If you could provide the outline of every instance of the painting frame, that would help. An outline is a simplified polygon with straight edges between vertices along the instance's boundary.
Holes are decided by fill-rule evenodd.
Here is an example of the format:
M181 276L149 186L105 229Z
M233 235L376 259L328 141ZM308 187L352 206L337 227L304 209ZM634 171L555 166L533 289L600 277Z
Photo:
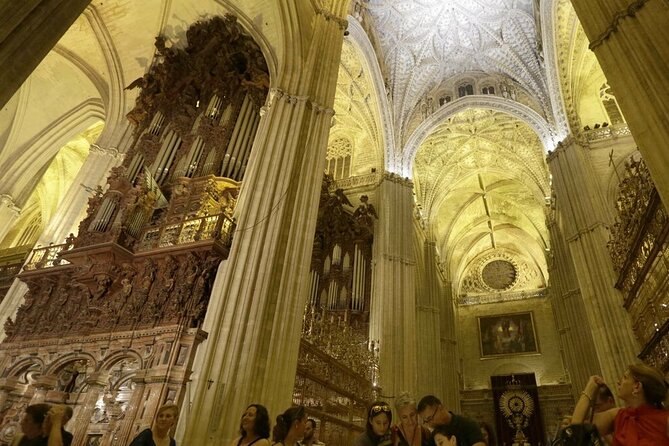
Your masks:
M482 316L477 317L479 341L479 347L480 359L497 358L511 356L541 355L534 320L533 310L520 312Z

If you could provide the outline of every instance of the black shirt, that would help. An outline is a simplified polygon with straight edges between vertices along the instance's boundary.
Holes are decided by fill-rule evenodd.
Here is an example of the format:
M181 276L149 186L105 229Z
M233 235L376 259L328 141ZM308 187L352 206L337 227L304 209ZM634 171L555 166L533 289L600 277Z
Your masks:
M477 422L468 418L450 412L452 418L449 424L437 426L436 428L446 433L449 437L455 434L458 446L471 446L479 442L484 442L483 435ZM434 446L435 444L433 437L430 444Z

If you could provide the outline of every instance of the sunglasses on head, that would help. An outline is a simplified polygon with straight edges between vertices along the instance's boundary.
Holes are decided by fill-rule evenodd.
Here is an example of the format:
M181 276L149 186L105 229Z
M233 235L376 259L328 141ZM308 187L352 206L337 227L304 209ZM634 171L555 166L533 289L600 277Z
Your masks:
M372 406L370 412L374 414L379 414L377 413L384 412L389 413L391 412L391 408L387 405L383 404L385 405L378 405Z

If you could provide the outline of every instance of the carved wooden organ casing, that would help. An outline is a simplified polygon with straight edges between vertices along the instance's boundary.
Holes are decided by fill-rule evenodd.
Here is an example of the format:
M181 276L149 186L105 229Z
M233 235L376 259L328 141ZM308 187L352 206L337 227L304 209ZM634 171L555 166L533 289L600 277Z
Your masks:
M156 55L151 69L129 87L142 87L134 108L127 116L135 126L134 141L120 166L113 168L106 184L90 198L87 216L80 222L78 236L70 236L65 244L36 249L20 277L29 287L23 304L5 326L7 337L0 345L0 418L0 444L13 438L24 406L41 401L73 405L74 417L69 426L75 436L75 444L127 444L139 429L150 426L158 407L168 401L183 402L197 345L207 337L201 329L219 262L227 256L234 231L233 212L260 118L259 111L269 89L268 69L260 49L231 15L193 24L186 33L187 43L182 49L167 46L164 37L156 38Z

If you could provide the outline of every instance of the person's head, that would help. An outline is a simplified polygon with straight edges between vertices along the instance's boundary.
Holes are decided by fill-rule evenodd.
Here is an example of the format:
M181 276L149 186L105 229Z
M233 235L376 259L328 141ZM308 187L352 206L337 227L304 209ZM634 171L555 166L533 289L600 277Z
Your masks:
M615 407L615 401L612 393L610 389L607 385L601 385L598 389L595 397L594 412L598 413L606 411Z
M376 401L369 406L367 413L367 417L366 430L368 434L373 437L381 437L388 432L392 421L392 411L390 407L386 402L380 401Z
M303 438L305 441L310 440L313 438L316 430L317 425L315 420L312 418L308 418L306 422L306 425Z
M305 408L302 406L295 406L288 409L276 418L276 425L274 426L272 438L274 442L283 442L289 434L294 438L303 438L306 427L306 422L307 418Z
M445 430L441 428L437 427L432 433L432 437L436 446L449 446L451 442L449 442L451 435Z
M20 424L22 432L26 438L31 439L37 438L43 435L42 426L51 407L50 405L41 403L43 404L36 404L27 406L24 414L21 420Z
M155 426L157 430L164 432L168 432L176 423L178 417L179 407L175 404L165 404L159 408L156 415Z
M261 438L269 438L270 430L270 421L269 414L266 408L259 404L252 404L247 407L242 416L240 427L240 435L243 437L247 435L256 435Z
M667 385L661 372L654 368L644 364L633 364L628 367L628 369L618 381L618 396L625 401L628 402L638 399L646 403L661 408L667 396Z
M417 425L417 416L416 401L407 393L401 393L396 400L395 407L399 419L399 423L406 429L411 429L412 427Z
M447 424L448 420L448 413L438 398L433 395L427 395L420 400L417 407L417 411L424 423L433 428L440 425Z
M493 431L490 425L484 422L479 422L479 426L482 434L483 435L484 443L488 446L495 444Z

